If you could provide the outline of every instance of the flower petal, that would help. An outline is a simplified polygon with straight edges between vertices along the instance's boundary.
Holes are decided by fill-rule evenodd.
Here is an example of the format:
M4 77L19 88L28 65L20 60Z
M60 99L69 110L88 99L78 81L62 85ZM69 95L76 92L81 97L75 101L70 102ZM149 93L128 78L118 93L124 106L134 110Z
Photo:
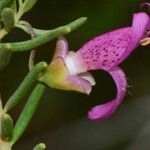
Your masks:
M127 27L115 30L116 31L109 32L102 35L98 36L87 43L80 48L74 56L74 62L78 62L78 66L80 63L83 69L83 66L85 70L96 70L101 69L108 70L116 66L121 63L124 59L126 59L131 52L138 46L139 42L144 36L146 29L148 26L149 21L149 17L146 13L142 12L140 13L134 14L132 27Z
M90 82L84 79L83 79L80 77L74 75L70 75L72 76L69 76L66 82L69 86L70 90L79 91L77 92L85 93L89 95L92 89L91 86Z
M82 73L77 76L79 76L84 79L90 82L90 83L93 87L96 83L96 82L94 78L91 73L87 72L83 73Z
M146 13L142 12L140 13L138 13L134 14L133 18L132 29L131 39L129 45L124 53L121 57L120 62L119 60L118 64L122 62L123 60L127 58L130 53L138 46L141 39L144 38L146 32L146 28L147 30L150 26L149 26L150 20L149 16Z
M114 113L120 104L123 100L126 90L127 84L126 78L124 73L121 69L117 67L117 68L114 69L108 72L112 77L115 82L117 90L117 95L115 99L111 101L101 105L99 105L91 109L88 114L88 117L93 120L96 119L103 119L108 117Z
M55 55L54 53L53 59L56 59L54 58L59 57L66 58L66 57L68 53L68 43L66 39L62 36L60 36L57 41L55 51Z
M117 30L103 34L103 35L98 36L87 43L77 51L76 55L74 55L75 58L73 59L81 63L86 69L87 70L96 70L101 69L108 70L116 65L116 64L120 59L120 58L123 54L127 48L131 39L131 27L127 27L125 28L117 29Z
M76 75L81 73L86 72L86 70L84 66L80 63L82 61L74 59L74 55L76 55L76 53L72 51L69 51L69 53L66 58L65 61L67 67L69 71L69 74L72 75Z

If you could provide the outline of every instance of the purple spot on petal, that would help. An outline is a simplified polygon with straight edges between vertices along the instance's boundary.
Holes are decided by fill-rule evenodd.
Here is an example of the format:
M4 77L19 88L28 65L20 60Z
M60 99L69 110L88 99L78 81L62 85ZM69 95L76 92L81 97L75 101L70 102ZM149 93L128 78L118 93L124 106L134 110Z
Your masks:
M103 55L103 57L108 57L108 54L104 54L106 55Z
M123 54L128 46L129 43L131 39L131 27L126 27L128 28L124 28L120 29L98 36L84 45L82 48L77 51L76 55L78 55L82 56L83 61L86 63L88 68L101 69L105 69L113 67L117 62Z

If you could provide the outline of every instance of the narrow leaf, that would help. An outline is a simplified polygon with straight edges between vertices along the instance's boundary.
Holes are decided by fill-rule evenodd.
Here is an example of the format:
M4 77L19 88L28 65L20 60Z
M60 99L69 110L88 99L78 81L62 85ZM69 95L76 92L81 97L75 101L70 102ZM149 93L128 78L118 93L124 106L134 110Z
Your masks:
M6 104L4 110L7 111L13 108L14 107L20 102L27 92L31 87L34 81L36 80L40 73L41 73L47 68L47 64L45 62L41 62L39 63L33 67L33 68L28 74L24 80L17 89L14 93L9 99Z
M46 87L45 86L44 84L39 83L35 88L29 98L21 114L18 119L13 131L12 143L14 144L20 137L28 125L38 105L39 101L41 98L44 92Z
M17 12L17 5L16 0L14 0L10 7L13 11L15 15Z
M23 3L24 7L23 5L23 11L24 13L28 11L34 6L37 1L38 0L25 0L24 5Z

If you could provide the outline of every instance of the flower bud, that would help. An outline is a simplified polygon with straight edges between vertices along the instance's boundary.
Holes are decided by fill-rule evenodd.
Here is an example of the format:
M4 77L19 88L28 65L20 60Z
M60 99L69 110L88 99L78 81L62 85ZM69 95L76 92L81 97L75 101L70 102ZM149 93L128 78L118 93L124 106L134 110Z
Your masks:
M1 14L2 20L4 24L5 27L9 28L13 28L15 24L15 19L13 10L10 8L7 8L3 9L3 10Z
M1 139L4 141L9 141L12 135L13 125L13 121L11 117L7 114L3 114L1 118L1 130L0 135L1 133Z

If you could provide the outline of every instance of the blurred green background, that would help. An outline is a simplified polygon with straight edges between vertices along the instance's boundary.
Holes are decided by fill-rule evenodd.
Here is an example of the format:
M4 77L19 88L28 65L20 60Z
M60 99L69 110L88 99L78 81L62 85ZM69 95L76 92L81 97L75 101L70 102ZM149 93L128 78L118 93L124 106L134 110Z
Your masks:
M150 53L149 46L145 47L139 47L121 66L129 79L128 84L132 86L128 88L129 93L126 94L125 101L114 115L106 120L102 121L91 121L87 119L87 113L90 108L96 105L112 99L116 95L115 87L113 82L106 72L102 71L98 71L92 72L95 78L97 83L90 96L84 95L79 93L62 91L48 88L44 95L36 112L29 126L21 138L14 147L14 150L30 150L39 142L45 142L48 150L150 150L150 84ZM80 1L74 0L39 0L32 10L23 17L23 19L29 22L36 28L51 29L61 25L64 25L80 17L84 16L88 16L88 22L78 29L70 34L66 36L70 45L70 50L76 51L87 41L97 35L113 29L131 25L133 13L140 11L139 6L142 1L138 0L84 0ZM0 74L0 88L4 104L24 78L28 71L28 60L29 52L25 52L23 53L14 53L10 63ZM46 44L37 48L37 62L43 60L49 62L54 51L56 40L54 40ZM31 38L23 32L15 29L7 36L6 41L19 41ZM27 96L11 113L15 121L16 120L27 98Z

